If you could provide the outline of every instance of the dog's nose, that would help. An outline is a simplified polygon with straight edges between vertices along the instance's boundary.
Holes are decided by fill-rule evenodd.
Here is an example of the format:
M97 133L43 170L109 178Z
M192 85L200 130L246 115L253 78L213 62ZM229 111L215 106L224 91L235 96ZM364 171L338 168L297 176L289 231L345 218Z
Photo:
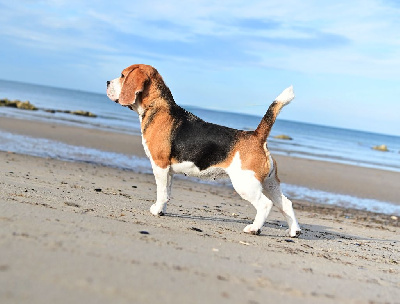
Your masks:
M107 88L110 84L110 81L107 81Z

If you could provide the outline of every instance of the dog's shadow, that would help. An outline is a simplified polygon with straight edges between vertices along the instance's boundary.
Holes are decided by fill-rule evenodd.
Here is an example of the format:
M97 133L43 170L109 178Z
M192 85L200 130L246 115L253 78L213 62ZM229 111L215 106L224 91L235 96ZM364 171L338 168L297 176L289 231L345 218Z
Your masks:
M193 215L181 214L165 213L164 215L168 217L178 218L196 220L206 221L219 222L226 222L242 224L250 224L251 222L246 220L235 218L227 218L215 217L199 216Z
M347 234L343 231L343 233L334 231L332 227L325 226L321 225L314 225L306 224L301 226L301 233L298 239L303 240L317 241L338 240L361 240L366 239L359 236ZM288 229L287 223L283 221L276 220L274 221L267 221L265 224L260 236L264 236L287 239L286 229Z
M308 225L301 225L302 234L297 238L305 240L319 240L323 241L330 240L371 240L369 239L344 233L340 233L332 231L332 227L317 225ZM210 217L206 216L190 215L170 213L166 213L164 216L169 217L199 221L204 221L239 224L247 225L252 223L251 221L237 218L232 218ZM258 237L266 237L283 238L287 239L288 237L285 232L288 227L285 221L274 220L268 221L264 225L262 230ZM205 229L197 229L205 233Z

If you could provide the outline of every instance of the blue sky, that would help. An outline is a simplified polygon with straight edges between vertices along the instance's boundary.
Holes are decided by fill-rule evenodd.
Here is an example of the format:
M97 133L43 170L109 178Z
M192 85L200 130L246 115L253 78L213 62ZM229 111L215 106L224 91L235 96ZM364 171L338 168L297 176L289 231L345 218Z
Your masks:
M269 0L253 1L132 1L53 0L49 1L0 1L0 37L2 44L0 51L0 79L13 80L104 93L106 81L119 76L121 70L132 63L145 63L157 68L170 88L177 103L213 109L263 115L271 101L286 87L293 83L296 97L292 104L282 111L280 118L326 125L400 135L400 3L394 0L312 1Z

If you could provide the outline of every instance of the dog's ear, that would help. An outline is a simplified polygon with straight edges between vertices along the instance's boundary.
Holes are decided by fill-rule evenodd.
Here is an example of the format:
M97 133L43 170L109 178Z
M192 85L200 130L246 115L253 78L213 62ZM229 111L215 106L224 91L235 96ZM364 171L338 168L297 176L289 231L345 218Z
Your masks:
M142 94L145 89L145 87L149 81L149 77L139 68L135 68L122 79L123 80L122 89L119 98L119 103L122 105L130 105L137 104L141 100Z

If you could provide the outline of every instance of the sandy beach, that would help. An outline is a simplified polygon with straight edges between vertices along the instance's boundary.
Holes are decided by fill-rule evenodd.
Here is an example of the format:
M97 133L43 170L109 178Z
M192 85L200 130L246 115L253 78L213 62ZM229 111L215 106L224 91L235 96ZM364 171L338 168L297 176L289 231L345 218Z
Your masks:
M193 182L183 178L174 179L172 197L166 216L157 217L150 215L149 208L156 196L154 177L150 174L145 174L93 164L69 162L4 152L0 152L1 173L0 180L0 303L285 303L400 303L400 221L396 216L337 207L312 204L306 201L294 201L294 208L303 232L299 239L290 239L285 235L286 224L278 211L274 208L260 236L247 235L241 231L254 217L255 209L240 198L231 188ZM283 182L322 190L399 203L398 195L399 173L276 155L280 177ZM91 129L6 118L0 118L0 130L36 137L50 138L70 144L114 152L144 156L139 137Z

